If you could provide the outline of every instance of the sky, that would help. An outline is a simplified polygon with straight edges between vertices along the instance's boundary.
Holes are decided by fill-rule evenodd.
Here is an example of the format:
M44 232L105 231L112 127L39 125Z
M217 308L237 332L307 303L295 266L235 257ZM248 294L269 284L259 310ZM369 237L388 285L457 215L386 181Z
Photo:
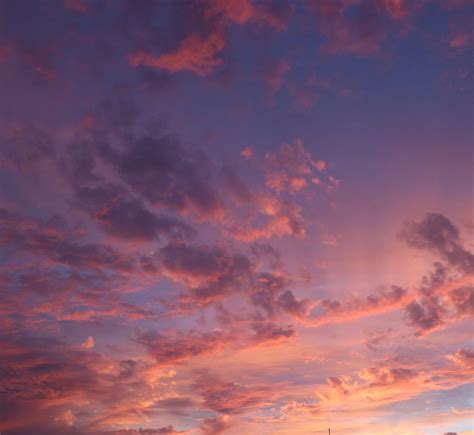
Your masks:
M170 434L201 435L292 435L321 434L344 435L474 435L474 349L473 345L474 271L472 61L474 4L469 0L0 0L0 431L2 435L129 435Z

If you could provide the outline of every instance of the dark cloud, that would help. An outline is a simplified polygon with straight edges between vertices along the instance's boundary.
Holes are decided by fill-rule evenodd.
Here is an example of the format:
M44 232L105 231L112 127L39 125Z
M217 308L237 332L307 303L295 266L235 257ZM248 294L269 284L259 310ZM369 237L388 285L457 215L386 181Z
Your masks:
M187 154L175 138L166 135L157 137L147 136L141 138L132 144L124 152L115 154L112 161L121 176L129 185L153 204L181 212L195 212L202 215L215 215L222 209L221 200L212 180L212 164L202 155L197 155L193 157Z
M277 297L283 292L288 283L286 279L280 276L275 275L271 273L266 273L264 272L259 274L257 278L258 286L255 287L255 291L250 295L250 299L253 305L258 308L262 308L268 316L274 316L280 307Z
M174 217L152 213L136 198L127 197L126 193L116 185L104 184L91 188L85 187L76 189L76 197L81 207L88 211L104 231L119 238L146 241L159 240L163 237L170 239L185 240L193 238L196 231L189 225Z
M452 266L457 268L463 272L470 273L474 272L474 255L463 247L460 237L458 228L452 224L450 220L441 214L437 213L428 213L422 221L418 222L406 222L399 236L402 240L406 241L409 246L419 249L424 249L439 255Z
M474 313L474 286L465 286L463 287L457 288L449 292L448 296L453 306L455 307L456 313L459 316L472 316Z
M446 266L439 262L436 262L432 265L434 266L434 270L430 272L428 276L424 276L422 279L422 283L421 290L424 293L428 295L433 291L445 284L448 280L449 276L449 271Z
M419 332L432 330L443 323L443 309L436 297L432 298L425 298L422 303L415 300L409 303L406 308L406 313L409 321Z
M164 209L172 212L201 217L218 217L222 214L224 205L218 187L218 172L209 158L203 153L191 152L181 145L176 137L163 131L163 127L159 122L143 119L133 102L127 100L106 101L90 115L94 121L92 128L81 133L68 149L68 153L63 164L69 181L81 201L90 201L94 205L111 207L111 201L120 201L126 205L117 205L122 213L124 207L135 207L134 216L138 214L141 219L146 219L149 227L151 219L150 214L137 209L148 209L139 199L145 200L154 209ZM105 165L109 172L124 183L124 187L106 180L102 174Z
M174 138L161 136L154 137L149 128L150 135L136 140L134 130L138 124L139 111L131 101L105 101L98 110L90 115L94 121L91 130L81 134L67 149L67 153L62 160L63 171L73 190L75 197L75 204L81 209L87 212L103 231L118 238L146 241L166 239L179 240L187 240L195 237L195 231L189 224L174 216L156 212L156 208L165 208L173 212L189 212L190 203L196 204L212 213L213 205L206 199L206 195L214 195L214 190L204 174L196 175L201 165L185 160L184 152ZM120 143L122 148L110 145L111 141ZM104 175L104 164L107 170Z
M228 252L221 247L195 246L180 244L170 244L160 250L158 256L159 265L173 278L186 284L192 298L201 303L207 303L218 299L225 295L245 291L253 275L253 265L248 258L240 254Z
M281 294L278 298L278 304L282 310L292 314L297 317L301 317L307 314L310 305L310 301L306 300L298 300L293 294L290 290L287 290Z
M256 291L251 294L250 299L253 305L257 308L262 308L268 317L273 317L283 311L296 317L302 317L306 315L311 305L310 301L306 300L300 300L295 297L291 290L285 290L285 286L289 283L281 277L267 273L263 273L257 276L258 284Z
M428 333L436 328L456 320L474 315L474 287L470 286L464 286L442 293L438 289L429 294L423 294L419 300L414 300L407 305L406 310L406 314L410 324L416 328L418 336Z

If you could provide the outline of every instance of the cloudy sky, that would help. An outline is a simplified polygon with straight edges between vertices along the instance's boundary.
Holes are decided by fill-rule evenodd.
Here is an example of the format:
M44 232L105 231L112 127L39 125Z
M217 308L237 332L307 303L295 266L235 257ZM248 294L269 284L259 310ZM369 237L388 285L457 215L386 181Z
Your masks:
M241 435L331 434L336 435L473 435L473 393L474 231L472 185L472 1L463 0L0 0L0 430L3 435L136 435L140 434Z

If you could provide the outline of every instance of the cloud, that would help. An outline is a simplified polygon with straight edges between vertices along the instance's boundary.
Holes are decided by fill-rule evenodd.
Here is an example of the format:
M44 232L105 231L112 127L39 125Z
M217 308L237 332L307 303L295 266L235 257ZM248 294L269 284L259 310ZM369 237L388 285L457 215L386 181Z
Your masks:
M195 8L189 7L186 13L193 13L198 16L196 30L189 31L179 42L175 48L160 54L155 54L147 50L139 49L134 51L129 57L129 64L134 67L145 66L164 70L173 73L184 71L190 71L200 76L205 76L211 74L219 67L223 65L222 53L228 44L228 27L232 24L241 26L252 23L258 25L268 26L278 31L284 31L291 8L284 1L277 4L268 3L254 4L251 0L233 1L212 0L206 3L204 7L199 11Z
M306 151L301 140L295 140L293 144L282 144L277 152L268 152L265 157L265 169L266 185L270 188L280 194L285 191L289 191L294 193L312 184L312 179L317 176L317 172L324 171L326 164L322 161L314 160L308 151Z
M64 0L64 9L68 11L71 11L79 13L87 13L89 12L89 8L87 3L83 0Z
M403 229L398 236L410 246L419 249L427 250L439 255L451 265L466 273L474 273L474 255L463 247L460 237L458 228L452 224L450 220L441 214L437 213L428 213L421 222L410 221L405 223Z
M326 54L337 55L354 55L364 58L375 55L380 55L384 44L393 33L397 36L404 35L410 30L410 20L424 5L424 1L386 0L364 1L348 1L340 0L330 1L308 0L305 4L307 9L316 15L317 29L324 36L325 40L321 46L321 51Z
M226 19L234 23L242 25L250 22L254 22L258 24L267 25L281 31L286 29L287 23L289 16L292 12L292 8L288 1L281 1L255 2L251 0L215 0L210 2L207 14L212 16L221 14Z
M173 136L156 134L154 135L146 135L128 144L125 150L117 151L110 147L105 150L102 157L114 166L124 181L139 194L148 200L153 205L184 213L196 213L203 216L214 216L222 212L222 201L213 182L213 170L211 162L202 154L192 155L185 150Z
M224 296L238 292L244 292L248 286L253 274L253 266L249 258L240 254L228 252L217 246L211 247L202 245L197 246L182 244L169 244L159 251L157 258L165 274L173 279L184 283L187 287L191 300L204 304L220 299Z
M72 20L68 17L62 17L61 22L44 29L43 22L52 15L56 17L62 12L62 8L55 8L53 2L41 7L32 1L28 9L32 14L33 19L27 19L25 9L15 4L6 4L2 5L3 24L0 33L0 45L10 46L10 53L9 60L16 61L19 67L43 79L52 80L57 76L57 69L60 58L59 37L64 34L65 28L73 26ZM35 32L34 36L29 32Z
M323 411L329 406L336 406L341 405L349 407L357 405L358 407L365 406L373 407L410 399L425 391L435 388L436 384L431 377L422 372L417 371L410 368L402 367L390 367L383 366L368 368L361 370L357 376L337 376L328 378L329 391L325 394L319 393L321 407Z
M160 428L127 430L133 424L149 421L151 417L189 407L192 402L183 400L178 401L171 381L176 372L168 371L139 360L121 360L98 352L90 347L69 344L59 334L49 335L43 330L40 337L36 332L29 332L20 320L15 325L3 323L0 344L3 350L0 371L0 430L17 435L25 435L29 433L79 435L102 434L136 434L187 433L168 426ZM135 420L138 415L141 421Z
M316 228L325 227L324 220L336 216L341 204L331 195L339 181L328 173L331 166L311 151L318 145L296 139L273 149L271 143L292 119L297 126L310 120L306 114L272 113L284 123L277 125L246 97L259 95L254 79L293 104L304 108L332 97L339 79L329 76L319 58L310 63L324 76L307 80L306 64L315 48L329 54L382 55L404 30L415 8L405 0L342 0L314 2L314 16L302 5L282 0L203 0L179 2L99 2L80 0L0 2L0 53L2 93L1 157L0 252L0 349L0 431L12 435L119 435L246 432L299 432L328 418L339 419L342 431L370 413L377 432L387 417L383 405L467 383L472 377L472 354L464 340L466 323L422 340L383 332L369 337L367 347L381 350L372 354L370 367L360 370L366 357L360 338L368 328L380 331L383 315L352 324L313 330L304 327L351 320L409 306L405 319L422 335L473 315L473 287L467 280L473 258L460 234L444 222L434 231L423 230L423 221L409 228L406 241L438 256L441 262L416 290L396 287L342 299L336 286L348 277L330 273L308 289L299 274L328 250L310 244ZM464 30L446 20L450 32L437 38L460 54L468 45ZM217 80L240 73L230 89L214 89ZM249 133L259 129L254 141L226 134L239 129ZM308 364L307 349L314 345L323 357ZM116 95L137 100L108 100L91 109L94 100ZM235 121L235 104L249 105L247 114ZM361 82L360 68L350 69L350 82ZM221 106L196 114L192 102L201 109L214 102ZM168 111L175 133L168 131L162 110ZM345 158L342 151L325 144L324 151ZM388 336L397 355L385 353ZM326 66L344 71L346 60ZM461 403L466 390L450 392ZM257 58L271 59L259 70ZM423 396L413 406L427 407ZM310 299L334 288L332 295ZM433 39L428 28L422 38ZM438 231L440 238L425 235Z
M472 44L473 40L471 29L471 24L469 18L469 13L462 13L462 9L460 9L459 13L451 15L448 20L449 30L448 43L451 50L451 56L455 55L458 56L468 51Z
M103 184L93 187L78 187L75 192L78 205L88 212L99 225L103 231L118 238L143 241L159 240L163 237L170 239L187 240L194 238L196 232L191 226L174 217L161 214L156 214L148 210L142 202L134 198L127 198L125 191L116 185L108 184Z
M242 157L243 157L247 160L248 160L252 159L254 152L252 147L246 146L248 147L243 148L241 152Z
M360 374L360 377L369 382L369 387L380 386L384 386L401 383L405 383L410 381L418 376L418 373L410 369L406 368L371 368L363 370Z
M296 200L297 193L314 193L313 189L326 187L327 191L333 190L339 182L331 176L324 182L321 175L326 169L326 162L314 159L297 138L293 144L283 144L277 152L267 152L264 161L265 185L251 185L237 169L236 165L226 162L221 169L204 153L186 149L175 136L166 132L162 126L150 128L132 102L118 101L105 104L95 113L93 127L80 134L79 139L72 142L64 159L64 171L75 193L77 206L84 210L110 235L143 241L162 238L188 240L194 237L195 231L187 221L224 223L223 232L239 241L248 242L263 238L290 236L301 238L305 235L303 208ZM140 127L143 132L139 134L134 133Z
M136 333L135 340L146 348L149 353L156 361L159 365L171 365L191 359L191 358L215 352L225 346L229 342L229 338L218 332L178 334L176 336L170 335L164 335L159 333L149 331Z
M82 345L82 347L86 349L90 349L94 348L95 344L93 337L89 336L86 340Z
M287 419L291 421L307 421L313 416L320 414L321 411L318 403L314 403L300 402L293 400L280 407L280 411L282 418Z
M203 399L205 407L214 411L225 414L237 414L242 413L268 402L268 388L259 386L253 387L246 387L242 385L220 379L208 372L202 372L197 374L193 384L193 388Z
M165 70L172 73L184 70L188 70L193 72L198 75L204 76L210 74L214 69L222 64L222 60L216 57L224 48L226 44L223 33L217 30L204 37L199 35L191 34L182 41L176 51L158 56L142 51L138 51L132 54L129 58L130 65L134 67L142 66L146 66Z
M0 430L13 430L38 425L40 430L42 426L51 425L55 418L65 415L67 408L61 412L62 404L69 400L80 391L87 390L97 381L97 370L100 366L101 361L84 352L74 349L67 349L59 340L49 339L36 339L32 337L12 333L4 330L1 337L2 347L5 351L2 363L2 372L0 379L2 393L1 401L5 404L0 411ZM15 373L15 382L11 378L11 373Z
M5 246L10 246L18 253L23 253L29 256L34 255L41 256L57 263L75 267L93 268L107 268L125 271L129 271L134 267L131 260L107 245L90 243L86 244L81 244L71 236L70 230L64 226L64 221L58 217L53 217L45 223L35 220L29 220L4 209L0 209L0 238Z
M377 4L391 19L395 20L399 20L407 17L413 13L413 9L417 8L421 2L411 2L407 0L378 0Z
M185 291L180 295L180 300L183 305L192 307L203 306L218 302L235 295L239 295L242 301L248 300L250 307L258 310L259 316L268 317L274 317L282 313L297 317L304 316L311 306L310 301L297 299L286 287L290 283L285 278L277 273L259 270L255 261L251 257L220 246L190 245L178 243L167 245L160 249L156 255L151 261L157 265L162 274L185 286Z
M350 378L349 377L347 381L345 377L329 377L327 380L329 385L339 393L343 395L345 395L349 394L349 388L350 388L348 380L350 380Z
M254 211L258 211L255 224L253 221L248 222L236 219L232 221L232 225L229 230L229 234L239 241L247 242L252 242L259 239L270 239L274 237L292 236L298 238L303 238L306 232L301 207L287 199L283 199L266 193L255 195L254 207ZM262 215L266 218L264 223L262 224L259 219Z
M406 308L406 314L410 324L415 327L419 336L427 334L448 324L474 314L474 289L469 282L469 277L474 271L474 255L464 247L457 227L446 217L438 213L428 213L421 222L410 221L405 223L403 228L398 237L411 247L428 251L438 256L448 264L434 262L434 270L427 276L423 277L418 298L410 302ZM455 269L456 274L450 276L449 266Z
M458 366L470 370L474 370L474 351L467 349L461 348L455 353L451 355L447 355L446 358L448 359Z
M251 339L254 343L259 344L266 345L270 345L278 343L283 342L295 336L295 331L291 325L285 328L274 323L270 322L254 322L253 327L255 333Z
M358 297L347 300L349 301L342 302L335 300L325 300L315 301L314 305L323 311L312 315L305 320L305 324L317 326L329 323L335 323L349 321L355 319L380 313L401 307L408 297L408 293L406 289L393 285L389 291L382 291L377 294L372 294L365 297Z
M442 310L444 309L439 304L436 298L426 298L421 305L418 301L413 301L408 304L406 308L406 312L410 323L417 328L418 332L432 330L443 323L441 318L443 315Z
M260 278L261 287L253 292L250 298L252 303L255 307L263 310L269 317L273 317L283 311L295 317L304 317L309 311L313 304L308 300L300 300L295 297L291 290L284 289L288 282L278 277L275 277L269 274L262 274Z
M189 240L195 238L196 230L184 219L219 219L225 206L216 183L219 175L210 160L203 153L192 153L183 148L176 138L154 128L135 137L134 130L140 126L139 113L134 104L126 101L118 101L105 104L94 115L95 122L91 131L80 132L78 138L73 140L62 159L63 171L75 195L75 205L86 212L107 234L119 238L144 242L152 240ZM221 190L232 191L228 182ZM242 185L232 184L234 191ZM230 181L240 180L235 176Z
M383 345L385 342L389 341L391 337L393 334L393 329L390 328L384 331L375 333L371 333L369 337L364 343L370 351L375 351L379 350L379 346Z
M228 429L233 425L233 421L231 416L225 415L220 415L218 416L204 419L200 427L204 435L216 435L224 433Z
M171 435L186 434L188 431L178 431L173 425L167 425L169 426L158 428L150 428L128 429L124 429L112 431L101 431L99 435Z
M469 276L457 278L448 276L446 268L439 263L435 263L435 271L431 273L429 277L424 277L422 281L422 285L419 292L418 298L413 300L407 305L405 310L408 321L416 330L417 336L423 336L452 323L466 318L474 313L474 287L470 285Z

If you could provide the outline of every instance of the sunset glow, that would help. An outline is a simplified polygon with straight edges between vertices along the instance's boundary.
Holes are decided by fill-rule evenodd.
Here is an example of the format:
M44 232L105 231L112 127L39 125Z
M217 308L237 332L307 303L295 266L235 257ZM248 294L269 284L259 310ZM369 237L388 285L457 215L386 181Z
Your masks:
M0 0L0 435L132 435L163 434L214 435L336 435L474 435L473 379L474 247L472 73L474 3L465 0Z

